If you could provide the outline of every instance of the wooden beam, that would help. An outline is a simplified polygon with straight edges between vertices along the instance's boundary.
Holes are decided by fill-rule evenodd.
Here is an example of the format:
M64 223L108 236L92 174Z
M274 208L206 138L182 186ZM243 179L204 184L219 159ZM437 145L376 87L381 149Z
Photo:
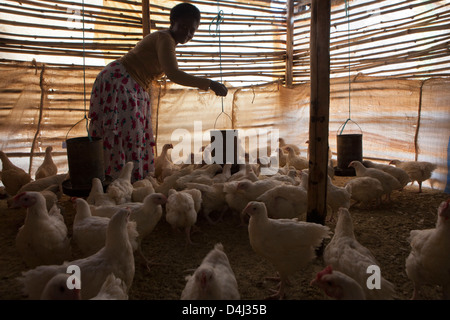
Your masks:
M313 0L311 10L311 24L310 53L311 57L310 66L311 87L310 106L309 149L308 201L307 212L307 221L312 222L319 223L324 225L327 212L326 200L327 192L328 139L329 123L330 81L330 18L331 4L330 0Z
M143 38L151 32L150 21L150 3L149 5L150 0L142 0L142 20L143 34Z
M286 63L285 84L288 88L292 87L293 81L293 40L294 18L294 0L287 0L287 6L286 29Z

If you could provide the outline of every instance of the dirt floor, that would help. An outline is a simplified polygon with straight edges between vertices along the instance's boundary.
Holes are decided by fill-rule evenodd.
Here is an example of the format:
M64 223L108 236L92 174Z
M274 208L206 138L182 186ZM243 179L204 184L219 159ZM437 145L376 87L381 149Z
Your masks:
M264 278L276 275L273 267L254 253L249 243L247 227L237 227L239 221L237 217L230 215L217 225L211 225L201 218L196 222L201 231L193 234L192 240L197 244L186 248L184 233L174 234L165 219L160 221L153 232L143 241L143 251L147 257L160 264L152 266L150 272L145 266L141 257L136 256L136 274L128 295L130 300L178 300L185 285L185 277L191 270L196 268L204 257L218 241L222 243L235 273L242 300L261 300L269 295L269 289L276 284ZM383 204L377 209L363 209L351 208L356 236L359 242L371 250L378 259L382 275L396 285L398 300L409 300L412 294L413 287L405 272L405 259L409 253L409 246L407 239L411 230L431 228L435 226L437 209L440 203L450 197L447 193L425 187L419 194L417 185L407 186L402 192L395 191L392 195L392 203ZM15 238L18 228L24 223L25 209L7 209L6 200L0 200L0 300L23 300L20 286L15 279L26 269L15 249ZM292 279L292 284L287 291L286 300L320 300L327 299L320 290L309 285L310 280L325 266L320 256L307 268L298 271ZM64 195L60 202L70 234L74 214L74 210L68 196ZM423 300L436 300L441 298L440 288L431 286L424 288ZM351 177L336 177L335 184L341 186ZM73 251L73 259L78 258L76 247ZM333 231L335 222L327 223Z

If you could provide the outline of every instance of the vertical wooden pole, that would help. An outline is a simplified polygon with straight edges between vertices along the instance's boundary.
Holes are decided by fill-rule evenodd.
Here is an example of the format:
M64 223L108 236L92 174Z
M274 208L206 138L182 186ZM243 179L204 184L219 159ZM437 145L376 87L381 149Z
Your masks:
M310 109L309 146L309 153L308 198L307 217L307 221L316 223L325 224L326 213L327 179L328 147L330 80L330 22L331 0L312 0L311 15L310 48L310 68L311 86Z
M286 65L285 82L287 88L292 87L293 81L293 40L294 18L294 0L287 0L286 4L287 6L286 29Z
M150 0L142 0L142 19L143 33L143 37L144 37L151 32L150 24L150 6L149 4Z

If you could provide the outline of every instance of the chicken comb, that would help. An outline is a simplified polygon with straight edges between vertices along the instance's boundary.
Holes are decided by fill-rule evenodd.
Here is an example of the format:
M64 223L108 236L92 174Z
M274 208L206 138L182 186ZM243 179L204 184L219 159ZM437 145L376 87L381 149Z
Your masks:
M25 192L21 192L23 193L17 194L16 197L15 195L13 199L15 200L13 201L16 201L24 195L27 193Z
M316 278L316 280L321 280L322 277L327 274L332 274L332 266L330 265L329 264L326 268L321 271L317 273Z
M438 214L445 216L445 220L449 219L448 214L444 213L448 208L450 205L450 199L448 199L441 203L441 204L439 208L439 212L441 212Z

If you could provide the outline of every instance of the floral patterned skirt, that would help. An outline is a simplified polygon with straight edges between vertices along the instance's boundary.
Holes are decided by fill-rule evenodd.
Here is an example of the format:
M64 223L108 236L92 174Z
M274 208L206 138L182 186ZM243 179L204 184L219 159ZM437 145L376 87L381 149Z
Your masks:
M154 149L155 143L152 129L151 112L151 101L149 95L128 73L120 62L116 60L108 64L98 75L94 83L91 94L89 116L90 120L89 131L91 136L103 138L105 169L105 174L110 176L114 179L118 177L123 166L130 161L134 161L134 170L132 176L132 182L145 178L149 173L154 171Z

